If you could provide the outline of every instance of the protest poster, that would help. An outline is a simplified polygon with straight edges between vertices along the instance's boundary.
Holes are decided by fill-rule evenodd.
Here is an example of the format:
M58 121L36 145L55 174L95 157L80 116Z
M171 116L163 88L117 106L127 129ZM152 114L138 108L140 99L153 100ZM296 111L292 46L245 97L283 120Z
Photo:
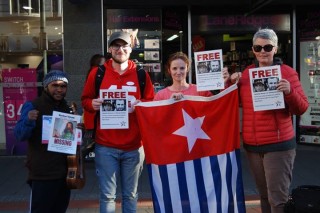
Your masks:
M52 116L47 115L43 115L42 118L42 144L48 144L50 136L50 132L52 123Z
M223 64L222 55L222 51L220 48L219 50L215 50L196 52L194 53L195 63L196 77L197 91L202 91L215 90L224 89L224 81L222 72Z
M249 69L250 84L252 96L254 111L261 111L266 110L281 109L285 107L283 92L277 90L277 85L281 78L281 70L279 65L274 66L261 67Z
M77 124L80 123L81 117L80 115L77 115L53 111L51 127L49 133L48 151L58 152L62 153L71 154L76 154L76 149L79 138L78 140L79 131L76 130Z
M50 136L50 132L52 123L52 116L47 115L43 115L42 120L42 144L48 144ZM76 127L77 144L77 145L81 145L82 141L82 130L77 128ZM56 130L56 134L57 136L57 132Z
M100 128L103 129L128 129L129 127L128 114L128 92L129 91L117 89L119 90L100 90L100 98L102 98L103 102L100 108Z

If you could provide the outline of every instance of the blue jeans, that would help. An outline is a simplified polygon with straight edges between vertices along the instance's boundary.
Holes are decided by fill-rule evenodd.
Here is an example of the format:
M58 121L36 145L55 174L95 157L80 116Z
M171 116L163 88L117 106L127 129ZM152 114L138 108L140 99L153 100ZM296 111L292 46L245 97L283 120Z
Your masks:
M131 151L124 151L119 149L111 148L96 144L95 149L95 159L96 173L99 181L100 191L100 213L108 213L115 212L115 205L117 182L117 178L121 181L122 197L122 213L128 213L130 212L135 213L136 211L138 197L137 190L138 184L138 180L143 168L143 162L145 157L143 148L141 146L139 149Z

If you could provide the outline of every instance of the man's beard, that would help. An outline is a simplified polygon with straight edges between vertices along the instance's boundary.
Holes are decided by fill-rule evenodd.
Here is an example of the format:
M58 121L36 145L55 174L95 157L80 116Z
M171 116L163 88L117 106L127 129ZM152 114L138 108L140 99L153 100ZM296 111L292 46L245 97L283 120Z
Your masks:
M115 57L112 57L113 61L119 64L121 64L127 61L129 59L121 60L123 59L120 60Z

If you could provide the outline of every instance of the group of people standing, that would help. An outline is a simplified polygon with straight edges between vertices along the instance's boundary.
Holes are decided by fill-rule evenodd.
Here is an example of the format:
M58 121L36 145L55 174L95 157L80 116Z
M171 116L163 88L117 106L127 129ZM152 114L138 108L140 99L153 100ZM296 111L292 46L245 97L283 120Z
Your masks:
M243 108L243 142L260 196L262 212L282 213L288 198L289 188L292 178L292 172L295 155L296 141L290 115L301 115L308 109L308 102L299 81L297 72L273 57L277 51L278 38L274 31L270 29L260 29L254 35L252 49L256 57L256 62L248 67L243 72L235 73L230 76L227 69L222 70L226 86L236 83L238 84L241 103ZM198 92L195 85L187 82L186 78L190 70L190 61L185 53L179 52L172 54L168 59L166 69L173 81L172 85L155 94L150 77L146 75L144 91L141 95L135 63L129 59L131 51L131 40L130 35L124 32L115 32L110 37L108 44L108 50L111 55L111 59L93 65L88 74L81 98L84 114L85 128L93 130L95 113L99 111L103 101L95 93L95 78L100 65L105 66L105 74L99 89L117 88L118 89L127 88L130 104L129 117L130 129L99 129L99 118L95 133L95 163L100 192L100 212L115 212L116 190L120 179L122 200L122 212L136 212L138 196L137 190L139 177L143 168L144 154L139 128L133 107L141 101L147 101L171 99L178 100L182 99L184 95L211 96L212 91ZM47 151L45 145L41 144L41 115L51 115L53 110L67 112L68 108L64 99L67 89L68 81L64 72L52 71L45 76L44 83L44 91L42 96L31 102L27 102L23 107L21 117L15 129L15 134L19 140L28 140L29 145L27 166L29 170L29 182L32 189L31 212L65 212L68 206L71 191L65 185L66 169L66 155ZM254 112L253 107L249 75L249 68L272 66L273 65L280 65L282 78L276 85L276 90L283 92L286 105L284 109Z

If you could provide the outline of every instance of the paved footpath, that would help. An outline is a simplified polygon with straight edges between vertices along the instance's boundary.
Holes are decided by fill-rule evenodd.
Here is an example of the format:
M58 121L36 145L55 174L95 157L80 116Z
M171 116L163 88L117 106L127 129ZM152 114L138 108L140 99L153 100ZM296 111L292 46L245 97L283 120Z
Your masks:
M1 170L0 177L0 212L9 213L18 213L27 212L30 190L25 182L27 174L27 172L24 166L25 156L0 156L0 166ZM304 184L309 185L320 185L320 146L316 146L298 145L297 154L293 175L293 180L291 188ZM74 190L73 189L68 213L73 213L77 212L82 213L90 213L99 212L98 195L98 185L95 173L93 162L86 162L86 186L81 190ZM244 152L242 150L242 165L244 189L246 200L247 213L261 212L257 198L258 198L253 179L250 174ZM138 187L139 196L138 213L147 212L153 212L149 182L147 171L145 168L139 181L139 189ZM120 203L117 203L117 212L121 212Z

